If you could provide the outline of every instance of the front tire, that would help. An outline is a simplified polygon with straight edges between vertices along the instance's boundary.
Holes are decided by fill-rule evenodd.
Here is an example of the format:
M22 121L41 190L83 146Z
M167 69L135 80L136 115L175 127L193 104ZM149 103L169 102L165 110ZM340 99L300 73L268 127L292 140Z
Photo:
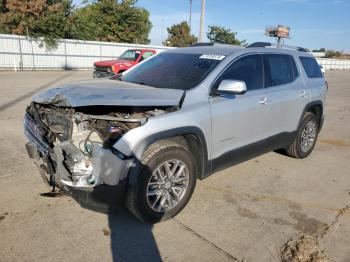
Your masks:
M135 186L129 186L126 195L126 206L137 218L144 222L153 223L166 220L175 216L186 206L194 190L196 183L196 172L195 161L189 150L183 146L169 141L161 141L150 146L144 153L142 161L142 170L137 179Z
M312 152L316 143L319 130L319 126L315 115L310 112L306 112L304 115L296 136L292 143L291 143L287 149L287 154L292 157L300 159L305 158Z

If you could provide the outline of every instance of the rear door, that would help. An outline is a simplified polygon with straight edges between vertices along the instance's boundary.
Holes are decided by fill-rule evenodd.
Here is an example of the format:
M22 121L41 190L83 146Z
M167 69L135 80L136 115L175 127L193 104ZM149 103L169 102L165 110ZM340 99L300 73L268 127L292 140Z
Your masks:
M296 130L302 113L306 105L310 100L310 90L305 85L299 71L293 56L286 54L263 54L264 63L265 85L266 94L268 101L267 105L269 117L269 135L272 136L279 134L288 133L292 132Z

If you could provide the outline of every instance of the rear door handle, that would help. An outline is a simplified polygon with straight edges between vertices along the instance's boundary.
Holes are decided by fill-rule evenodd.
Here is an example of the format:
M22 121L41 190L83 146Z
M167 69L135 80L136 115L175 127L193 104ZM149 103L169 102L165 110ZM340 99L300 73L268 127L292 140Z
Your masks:
M307 97L307 92L303 90L303 92L302 90L299 94L300 97L305 98Z
M268 103L268 98L266 97L262 97L259 102L261 105L267 105Z

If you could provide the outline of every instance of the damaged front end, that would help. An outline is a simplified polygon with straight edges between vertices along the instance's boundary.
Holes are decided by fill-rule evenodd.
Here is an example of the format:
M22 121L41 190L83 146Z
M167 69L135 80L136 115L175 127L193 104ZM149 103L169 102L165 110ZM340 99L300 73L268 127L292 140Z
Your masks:
M133 158L122 154L112 146L130 130L144 125L148 118L176 110L175 107L153 106L130 107L126 106L104 106L60 107L50 104L41 104L33 101L27 108L24 123L24 129L29 141L26 145L29 156L33 159L39 170L42 177L53 189L57 187L62 188L66 186L77 188L91 188L101 184L116 185L127 176L129 170L133 163Z

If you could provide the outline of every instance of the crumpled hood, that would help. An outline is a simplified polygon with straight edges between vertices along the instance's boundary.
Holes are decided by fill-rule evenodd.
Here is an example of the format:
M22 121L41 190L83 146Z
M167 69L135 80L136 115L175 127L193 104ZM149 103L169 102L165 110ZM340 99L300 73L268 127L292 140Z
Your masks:
M58 87L46 90L36 95L33 99L34 102L42 104L50 104L62 107L101 106L178 106L185 92L185 91L177 89L172 89L156 88L148 86L125 82L114 80L90 80L88 81L83 81L75 82Z

